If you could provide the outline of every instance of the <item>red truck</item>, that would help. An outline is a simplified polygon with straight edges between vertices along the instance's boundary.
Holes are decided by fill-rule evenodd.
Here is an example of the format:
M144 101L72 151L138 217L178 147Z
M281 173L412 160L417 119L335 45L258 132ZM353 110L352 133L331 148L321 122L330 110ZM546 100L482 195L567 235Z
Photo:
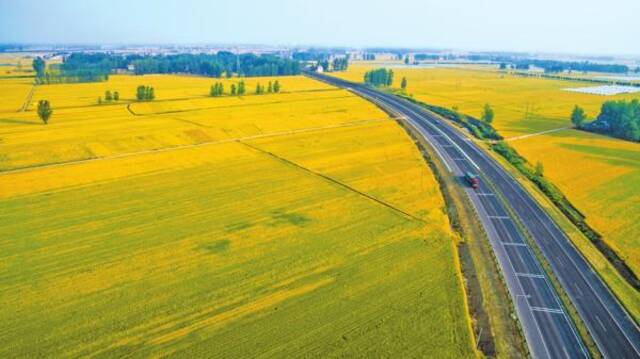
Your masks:
M469 173L471 172L466 172L464 177L465 177L466 182L473 188L476 189L479 187L480 182L480 178L477 174Z

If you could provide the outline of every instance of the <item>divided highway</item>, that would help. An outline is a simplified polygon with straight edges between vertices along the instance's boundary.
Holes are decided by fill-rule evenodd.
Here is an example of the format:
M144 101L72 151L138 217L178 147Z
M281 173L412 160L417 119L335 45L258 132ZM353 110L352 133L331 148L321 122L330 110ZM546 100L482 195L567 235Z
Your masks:
M305 73L310 77L347 89L404 119L418 131L430 144L448 169L457 176L462 176L466 171L480 174L482 178L480 187L475 190L465 188L487 234L500 266L522 327L532 356L536 358L572 358L589 357L588 353L572 322L540 264L522 233L524 228L542 254L582 319L603 356L607 358L640 358L640 329L560 228L517 181L493 159L463 134L435 115L412 103L393 95L380 92L366 86L315 73Z

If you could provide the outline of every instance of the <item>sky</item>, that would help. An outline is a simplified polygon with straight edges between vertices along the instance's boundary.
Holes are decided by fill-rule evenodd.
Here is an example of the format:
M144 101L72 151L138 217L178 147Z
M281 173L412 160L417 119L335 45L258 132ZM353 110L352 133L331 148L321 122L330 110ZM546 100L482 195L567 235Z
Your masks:
M640 55L640 27L638 23L640 0L394 0L326 0L318 1L296 0L66 0L0 0L0 42L122 44L144 43L169 44L250 44L370 47L375 46L452 49L616 55Z

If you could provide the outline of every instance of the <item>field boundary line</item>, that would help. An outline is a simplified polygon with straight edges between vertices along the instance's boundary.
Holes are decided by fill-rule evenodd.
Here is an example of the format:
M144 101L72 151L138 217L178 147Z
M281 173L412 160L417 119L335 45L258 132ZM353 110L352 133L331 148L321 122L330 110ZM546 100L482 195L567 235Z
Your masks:
M250 140L263 138L283 136L343 128L362 126L370 124L387 122L393 120L386 118L380 118L378 119L371 119L355 121L332 125L316 127L311 127L293 130L267 133L255 135L202 142L193 144L172 146L160 148L125 153L109 156L86 158L88 159L75 160L23 167L6 170L0 170L0 176L18 173L28 172L34 170L59 167L81 164L97 161L110 160L149 154L167 152L193 148L237 142L243 140Z
M287 159L269 151L265 150L242 141L243 140L235 141L258 152L269 156L279 161L302 170L308 173L321 178L366 198L392 210L399 213L403 216L427 225L427 222L424 220L400 209L390 204L361 191L352 187L329 176L312 170L297 163Z
M311 102L329 100L350 98L355 97L352 95L347 95L343 96L339 96L315 98L295 100L289 100L291 101L283 100L270 101L259 103L254 103L238 104L218 106L199 107L190 109L162 111L146 113L137 113L129 106L139 103L152 103L154 102L132 102L127 105L127 109L133 116L155 116L160 115L180 113L202 111L207 110L222 109L252 106L267 106L277 104L282 104ZM251 97L257 95L250 95ZM231 95L226 97L232 97ZM209 98L208 96L203 98Z
M36 84L34 83L31 88L24 101L21 107L18 111L19 112L25 112L29 106L33 98L34 92L35 94Z
M557 132L564 130L572 129L574 127L568 126L564 127L552 129L534 133L523 135L506 138L503 140L506 142L514 141L528 138L546 134L550 133Z

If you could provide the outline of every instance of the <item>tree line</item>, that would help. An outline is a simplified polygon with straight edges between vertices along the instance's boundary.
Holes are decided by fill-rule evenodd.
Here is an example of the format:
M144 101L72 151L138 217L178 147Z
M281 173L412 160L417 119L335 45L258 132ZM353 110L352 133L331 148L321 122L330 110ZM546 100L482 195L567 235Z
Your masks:
M155 99L155 92L154 87L141 85L137 87L136 92L136 99L139 101L151 101Z
M278 80L274 81L276 82L269 81L266 87L258 82L256 85L255 94L258 95L266 93L279 93L281 90L281 86ZM240 96L246 94L246 86L243 80L236 84L232 84L230 87L230 95L234 96L236 95ZM224 84L220 82L216 82L211 86L210 91L210 96L215 97L219 97L225 95Z
M334 58L333 63L333 71L346 71L348 67L348 58L346 57L342 58Z
M238 56L229 52L222 51L215 54L189 54L147 56L131 61L135 74L166 73L187 73L219 78L223 76L230 77L234 75L242 77L299 75L301 71L301 67L298 61L267 55L243 54Z
M596 120L590 123L586 124L586 116L580 107L576 106L572 112L571 119L575 126L590 131L597 132L632 141L640 142L640 102L637 98L630 101L625 100L613 101L607 101L602 104L600 112Z
M219 78L223 76L230 77L235 75L241 77L298 75L302 71L299 61L279 57L267 54L263 55L247 54L236 55L229 52L221 51L215 54L145 55L126 55L103 53L90 54L86 53L74 53L63 58L63 63L52 65L48 72L45 61L39 57L33 60L33 67L36 72L36 83L42 84L76 82L88 82L107 81L110 73L116 70L129 71L132 67L134 74L171 73L187 73Z
M33 60L33 67L36 73L36 84L65 83L92 82L107 81L111 69L121 66L125 66L124 57L117 62L116 58L112 58L105 54L94 54L74 53L63 59L63 64L52 64L48 71L45 62L40 56Z

